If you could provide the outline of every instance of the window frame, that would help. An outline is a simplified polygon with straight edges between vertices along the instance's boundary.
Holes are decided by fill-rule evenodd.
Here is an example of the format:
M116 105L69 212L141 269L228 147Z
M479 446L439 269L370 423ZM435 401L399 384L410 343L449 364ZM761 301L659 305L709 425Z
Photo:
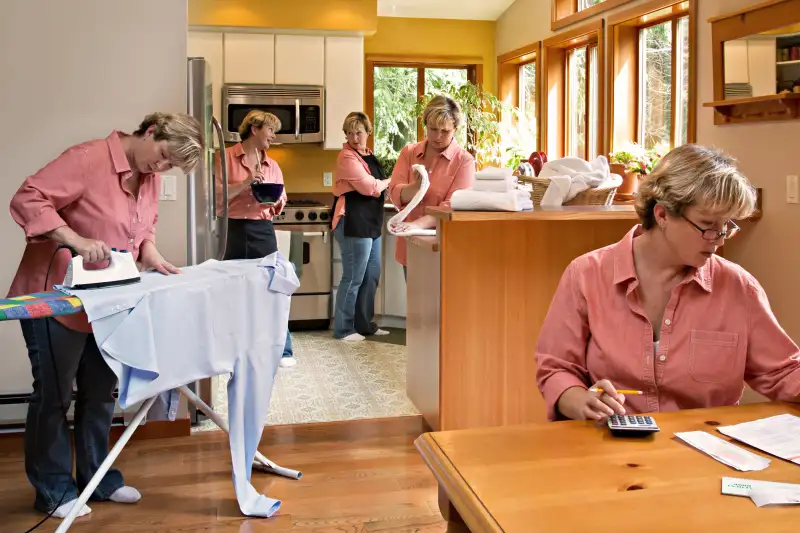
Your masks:
M373 55L366 55L365 60L365 112L374 126L375 121L374 72L374 67L386 67L417 68L417 99L421 98L425 93L425 69L433 68L438 69L467 69L467 80L481 86L483 82L483 58L472 57L440 56ZM424 138L424 125L419 118L417 126L417 143ZM374 135L369 135L368 140L368 146L370 150L374 150Z
M697 50L696 39L697 17L697 0L653 0L611 17L608 22L609 48L608 52L611 81L609 85L608 101L609 109L606 134L609 152L630 141L642 143L641 127L642 91L640 70L642 61L640 42L641 30L671 20L673 35L673 49L671 98L670 146L674 144L676 138L678 94L677 80L679 51L676 43L678 20L688 15L688 39L689 43L687 125L686 143L696 142L696 104L697 100L696 77ZM634 65L632 70L626 63Z
M599 14L626 4L635 0L607 0L578 12L578 0L551 0L551 30L555 31L580 22L585 21Z
M497 66L498 80L498 99L514 107L520 108L520 70L524 64L536 63L536 78L535 82L536 98L535 108L537 120L536 127L536 144L534 151L542 151L542 81L543 77L542 66L542 41L538 41L498 56Z

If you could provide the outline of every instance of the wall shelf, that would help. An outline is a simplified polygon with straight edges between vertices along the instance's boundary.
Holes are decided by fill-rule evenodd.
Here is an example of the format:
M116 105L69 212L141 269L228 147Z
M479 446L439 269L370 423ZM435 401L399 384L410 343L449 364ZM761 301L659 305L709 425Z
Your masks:
M714 108L718 117L723 124L770 121L792 120L800 117L800 93L788 93L744 98L722 100L704 103L703 106Z

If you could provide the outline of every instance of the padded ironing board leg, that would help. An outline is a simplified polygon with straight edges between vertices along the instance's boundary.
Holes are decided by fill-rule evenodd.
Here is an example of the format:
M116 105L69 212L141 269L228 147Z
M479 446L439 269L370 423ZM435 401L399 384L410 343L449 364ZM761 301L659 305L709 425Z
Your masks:
M191 402L215 423L221 429L227 433L229 431L227 423L200 398L186 386L182 386L177 388ZM276 464L268 459L256 450L254 467L260 470L293 479L301 479L302 473L298 471L282 467Z
M80 510L85 505L96 488L142 421L158 396L153 396L145 401L139 409L130 424L128 425L119 439L112 448L104 461L79 496L76 503L72 508L70 512L63 520L57 529L55 533L65 533L70 527Z

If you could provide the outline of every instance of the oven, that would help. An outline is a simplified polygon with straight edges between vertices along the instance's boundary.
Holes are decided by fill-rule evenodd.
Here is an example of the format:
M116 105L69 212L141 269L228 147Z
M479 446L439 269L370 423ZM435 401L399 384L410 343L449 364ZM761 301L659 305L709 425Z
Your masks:
M222 107L223 129L227 135L237 132L245 116L252 110L259 110L271 113L281 120L281 129L276 132L276 144L322 143L324 139L324 88L320 86L243 84L224 84L222 90Z
M328 329L332 315L332 245L333 237L330 226L331 208L320 204L290 200L280 216L273 218L275 231L290 232L290 247L289 258L297 267L300 286L292 297L289 321L291 330L306 329Z

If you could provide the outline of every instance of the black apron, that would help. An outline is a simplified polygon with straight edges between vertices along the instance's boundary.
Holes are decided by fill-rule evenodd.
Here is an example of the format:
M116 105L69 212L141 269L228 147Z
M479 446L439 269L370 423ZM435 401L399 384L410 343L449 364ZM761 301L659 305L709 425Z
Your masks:
M385 190L377 197L363 195L356 191L351 191L343 195L346 199L345 214L343 218L344 230L344 235L350 237L375 239L381 237L384 216ZM367 165L373 177L380 180L387 179L377 158L372 154L364 156L356 152ZM334 211L336 203L337 197L334 203Z
M228 260L264 258L278 250L277 241L272 221L266 220L228 219L228 229L227 244L224 259Z

